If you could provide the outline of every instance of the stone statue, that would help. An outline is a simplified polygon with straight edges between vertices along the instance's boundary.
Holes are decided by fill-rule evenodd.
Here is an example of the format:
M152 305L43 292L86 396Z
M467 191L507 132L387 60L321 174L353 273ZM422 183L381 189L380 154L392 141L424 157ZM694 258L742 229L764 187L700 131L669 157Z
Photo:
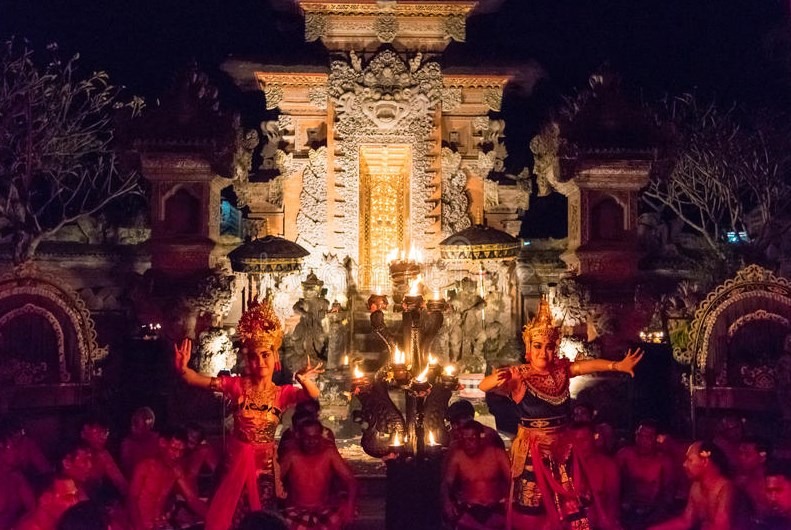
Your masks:
M373 294L368 298L367 303L370 313L370 320L372 332L381 342L382 348L380 356L381 365L386 362L395 346L397 341L386 325L385 321L384 312L387 308L389 304L387 296Z
M329 309L329 301L324 297L323 282L311 271L306 280L302 283L303 297L294 304L293 312L301 317L291 337L293 348L292 355L297 359L304 359L309 355L312 359L319 358L326 360L328 336L325 326L325 319Z
M329 323L329 332L327 348L327 369L335 369L341 367L343 357L346 352L347 344L347 335L348 313L338 301L334 301L330 308L327 318Z

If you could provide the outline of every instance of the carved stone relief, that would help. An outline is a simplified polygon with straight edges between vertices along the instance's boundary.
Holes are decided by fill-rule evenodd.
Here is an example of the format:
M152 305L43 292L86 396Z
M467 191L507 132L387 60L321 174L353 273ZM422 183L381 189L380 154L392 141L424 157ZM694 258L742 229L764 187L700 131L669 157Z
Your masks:
M374 29L377 37L381 42L390 43L395 39L398 31L398 22L395 15L392 13L385 13L378 16L374 24Z
M305 14L305 42L312 42L317 40L326 34L328 24L328 20L326 15L322 13L313 13L309 12Z
M264 89L266 104L266 109L271 110L277 108L282 100L284 95L284 91L282 86L273 84L267 84Z
M327 91L325 86L310 86L308 93L308 98L311 104L318 109L323 110L327 110Z
M443 21L446 36L458 42L465 42L466 38L466 17L462 15L447 16Z
M471 226L470 218L468 214L469 200L466 189L467 176L461 167L462 159L461 154L448 148L443 148L441 161L442 165L442 230L445 237Z
M337 119L336 126L338 157L337 187L339 196L338 211L342 218L338 220L345 229L341 237L341 245L355 261L359 255L359 218L360 145L365 143L406 144L411 146L412 174L410 185L410 207L412 244L423 247L425 234L433 221L429 217L431 210L431 176L426 173L429 165L427 140L435 127L433 111L441 101L442 78L439 64L435 62L423 62L420 54L407 63L391 50L385 50L375 55L365 67L357 54L351 53L348 61L337 60L332 63L328 84L328 94L335 107Z
M443 112L451 112L457 109L462 104L462 88L452 87L450 88L443 88L441 98Z
M310 149L308 153L309 161L303 172L303 180L300 198L300 209L297 215L297 242L310 252L308 259L318 259L326 250L326 236L324 228L327 220L327 149L323 145L318 150ZM309 266L317 267L320 263L305 263Z
M499 112L501 111L503 93L502 88L496 87L498 88L487 88L484 93L483 97L483 101L492 111Z
M496 208L499 204L498 186L497 182L491 180L485 179L484 182L484 207L486 211Z

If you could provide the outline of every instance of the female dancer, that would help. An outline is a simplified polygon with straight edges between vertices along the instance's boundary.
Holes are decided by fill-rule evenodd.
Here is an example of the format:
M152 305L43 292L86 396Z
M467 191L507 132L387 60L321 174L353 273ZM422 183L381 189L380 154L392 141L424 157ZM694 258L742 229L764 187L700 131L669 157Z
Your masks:
M628 351L624 359L616 362L598 359L573 362L557 358L556 351L561 331L553 325L548 300L542 297L537 315L524 329L523 336L526 347L525 364L499 369L481 381L479 388L484 392L495 391L508 395L516 404L521 416L518 431L511 449L512 474L511 499L508 510L508 529L565 529L584 530L589 528L580 489L583 472L580 462L574 459L568 442L564 434L570 418L570 400L569 381L571 377L602 371L616 371L634 375L634 368L643 356L640 350Z
M188 367L191 351L191 342L187 339L175 347L175 365L183 380L191 385L223 393L234 405L234 427L228 449L227 469L211 501L206 518L206 530L229 530L236 514L239 518L246 510L254 511L273 508L275 499L281 491L274 441L275 431L284 410L302 399L317 398L320 391L312 379L320 372L321 364L311 368L310 363L296 373L295 379L302 387L302 391L291 385L276 386L272 380L274 372L280 369L278 350L282 343L283 333L279 320L270 306L265 303L251 305L238 322L238 332L243 338L243 346L246 350L247 376L206 377Z

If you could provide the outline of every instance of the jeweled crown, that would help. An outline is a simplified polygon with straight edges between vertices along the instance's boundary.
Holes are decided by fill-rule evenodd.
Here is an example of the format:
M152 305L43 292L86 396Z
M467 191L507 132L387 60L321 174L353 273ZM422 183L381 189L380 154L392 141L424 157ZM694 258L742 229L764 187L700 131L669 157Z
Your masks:
M270 346L275 350L278 350L282 343L284 334L279 320L272 307L268 302L257 303L253 302L241 316L237 326L237 330L244 343L264 344Z
M534 337L540 336L555 342L560 338L560 328L554 325L548 298L546 294L542 295L537 313L533 319L523 327L523 339L526 345L530 343Z

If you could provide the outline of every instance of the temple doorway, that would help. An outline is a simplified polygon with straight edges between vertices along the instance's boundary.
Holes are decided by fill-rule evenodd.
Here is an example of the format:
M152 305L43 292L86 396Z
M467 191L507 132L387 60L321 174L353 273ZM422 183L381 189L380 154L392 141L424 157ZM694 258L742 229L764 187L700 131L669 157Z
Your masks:
M402 250L409 248L409 227L410 211L409 206L410 170L412 166L410 145L398 144L394 145L364 145L360 147L360 284L363 290L389 286L388 254L395 249Z

